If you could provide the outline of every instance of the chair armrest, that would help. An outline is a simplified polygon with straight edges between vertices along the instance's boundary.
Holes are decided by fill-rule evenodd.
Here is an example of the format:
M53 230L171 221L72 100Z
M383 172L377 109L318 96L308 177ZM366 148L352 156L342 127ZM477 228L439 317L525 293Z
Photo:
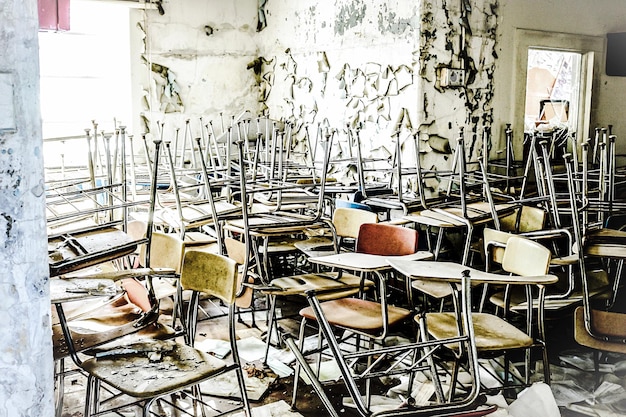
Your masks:
M61 279L110 279L114 281L118 281L127 278L137 278L147 276L177 276L176 271L172 268L136 268L134 269L122 270L118 271L93 273L81 275L62 275L58 277Z
M543 286L553 284L559 281L558 276L549 274L548 275L528 276L516 276L518 275L507 276L506 280L508 284L513 285L532 285Z

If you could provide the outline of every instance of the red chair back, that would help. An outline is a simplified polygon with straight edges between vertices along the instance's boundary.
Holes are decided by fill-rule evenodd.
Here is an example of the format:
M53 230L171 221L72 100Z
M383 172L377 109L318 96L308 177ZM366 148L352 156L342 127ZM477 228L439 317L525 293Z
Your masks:
M418 251L418 231L413 229L394 225L379 223L367 223L360 226L356 247L356 252L378 255L395 256L407 255L412 254Z

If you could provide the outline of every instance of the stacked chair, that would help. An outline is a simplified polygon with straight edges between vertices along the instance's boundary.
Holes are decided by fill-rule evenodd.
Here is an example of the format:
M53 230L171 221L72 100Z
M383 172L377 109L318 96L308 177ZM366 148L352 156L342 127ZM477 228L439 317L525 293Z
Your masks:
M310 306L304 309L300 314L318 324L332 360L336 362L341 374L341 380L358 414L362 416L399 416L408 415L473 416L485 415L495 411L495 407L479 408L481 401L478 388L478 364L474 340L472 318L470 311L470 290L468 275L458 279L463 283L458 287L460 296L459 323L463 323L455 337L438 341L413 341L402 345L368 344L351 352L345 351L337 334L344 331L355 332L366 338L385 336L382 323L387 318L393 321L400 320L400 316L384 316L385 308L373 301L354 299L345 299L364 304L370 304L374 311L378 312L378 321L372 314L371 321L380 323L374 327L360 327L365 322L363 318L350 321L336 314L340 311L330 307L338 301L319 301L318 296L324 296L324 291L308 290L307 295ZM402 403L383 409L373 407L370 394L371 381L382 376L389 377L406 374L412 382L415 374L421 371L433 374L433 382L437 387L437 400L433 402L418 402L413 395L410 381L408 389L409 393ZM466 364L473 378L470 389L463 394L453 399L446 399L443 395L433 354L448 343L458 344L466 359ZM323 383L319 379L316 370L311 367L302 349L291 337L287 336L285 340L296 356L299 368L307 375L315 391L322 401L329 415L338 416L338 412L329 399ZM411 319L409 311L400 315L405 319ZM350 317L354 317L359 312L351 311ZM424 317L417 317L417 321L422 322Z
M57 416L62 410L64 366L62 360L68 356L72 358L76 370L88 376L85 411L86 417L136 405L141 406L143 416L149 415L156 399L171 395L174 402L178 401L175 394L193 395L195 408L203 406L199 384L203 380L231 370L237 371L242 408L250 415L241 369L235 343L233 307L229 316L230 337L233 359L231 364L193 348L196 322L197 294L201 292L220 299L232 307L239 287L235 262L225 257L204 251L185 251L182 239L170 243L170 235L152 234L159 164L153 163L151 194L145 233L129 233L127 220L128 210L135 205L124 191L127 183L123 174L118 184L112 180L113 174L109 175L104 186L94 186L96 176L89 176L82 187L65 183L49 188L48 200L50 208L48 214L52 298L56 307L58 323L55 327L55 356L59 361L57 384L58 395ZM192 301L178 331L174 331L160 321L160 306L153 281L161 278L180 280L181 289L193 291ZM86 299L76 308L66 315L67 300ZM107 282L121 282L113 292L103 290ZM98 289L74 292L93 282L98 282ZM156 140L153 161L157 161L162 141ZM137 264L124 261L128 255L138 258ZM153 380L157 368L159 374L168 374L163 379ZM185 342L178 342L173 338L184 335ZM97 324L96 330L88 330L91 323ZM150 261L153 256L158 258L154 267ZM122 150L121 167L126 166ZM120 269L127 265L136 266L130 269ZM102 323L110 323L105 331ZM123 395L128 401L120 401Z
M480 169L476 171L468 171L465 153L465 144L462 130L461 130L456 148L452 172L447 179L448 185L445 198L441 201L427 206L424 210L406 215L405 219L430 229L438 230L436 243L433 251L437 259L441 251L442 240L446 231L462 231L464 238L461 261L464 265L470 263L471 248L474 236L474 231L480 226L493 225L496 229L500 229L499 217L512 213L515 208L516 204L510 202L496 203L491 193L490 182L482 162L479 161Z
M576 182L580 180L574 171L572 158L569 154L565 155L573 230L577 247L578 262L583 296L582 305L577 308L574 315L574 332L575 340L583 346L593 349L594 355L595 374L597 379L599 372L599 365L601 356L608 352L626 353L624 342L626 334L626 322L624 312L616 308L615 301L620 290L621 266L625 255L624 246L626 232L616 229L610 229L602 227L593 229L582 222L587 217L584 213L589 210L593 210L593 204L587 202L584 193L586 189L583 176L583 185L577 187ZM613 284L609 292L600 292L593 288L586 264L599 256L602 260L612 259L617 260L620 266L612 277ZM582 195L579 190L583 191Z
M534 367L531 367L531 349L539 349L542 353L544 380L549 383L550 379L548 359L545 343L543 305L546 287L558 281L556 276L546 274L550 258L550 251L539 243L516 235L507 241L503 263L506 274L497 274L481 271L452 262L441 261L433 263L426 262L414 263L399 260L390 262L394 268L406 275L416 284L423 280L433 280L437 282L448 278L456 272L466 270L476 284L520 286L526 289L525 324L520 327L508 318L491 313L476 311L470 313L472 317L475 347L479 358L503 359L496 368L496 373L485 367L496 385L489 384L482 388L486 390L518 389L530 385ZM424 321L420 329L422 340L444 340L458 335L462 324L458 317L458 302L453 291L453 311L433 312L425 312ZM453 367L442 371L450 374L449 391L445 398L454 398L457 390L463 391L467 389L457 378L459 369L462 369L463 353L456 344L447 344L448 355L441 355L438 362L445 363L446 359L453 361ZM515 352L522 352L524 373L518 377L518 372L511 367L511 358L515 358ZM535 258L538 262L527 262Z

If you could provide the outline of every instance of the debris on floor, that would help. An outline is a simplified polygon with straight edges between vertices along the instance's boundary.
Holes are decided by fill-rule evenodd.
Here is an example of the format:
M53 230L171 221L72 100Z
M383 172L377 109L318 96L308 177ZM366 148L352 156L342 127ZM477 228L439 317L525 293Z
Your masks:
M599 365L599 374L594 374L593 352L572 350L563 352L559 357L563 366L551 365L551 372L552 378L551 387L558 406L579 414L596 417L609 417L626 416L626 361L623 355L611 354L607 355Z
M289 404L283 400L280 400L275 402L264 405L253 409L253 417L302 417L302 414L292 410ZM246 415L242 412L233 415L233 417L243 417Z

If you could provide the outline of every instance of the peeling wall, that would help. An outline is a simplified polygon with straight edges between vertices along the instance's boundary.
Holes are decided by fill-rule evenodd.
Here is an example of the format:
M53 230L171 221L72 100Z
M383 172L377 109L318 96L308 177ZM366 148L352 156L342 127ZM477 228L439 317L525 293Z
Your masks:
M360 127L365 149L373 149L371 156L392 155L396 131L401 130L400 140L404 141L413 131L419 130L424 149L429 150L428 142L450 143L424 155L424 167L448 169L450 162L448 149L455 146L459 130L465 128L469 155L475 160L483 153L482 140L484 131L489 138L492 123L494 51L498 5L497 0L467 1L430 0L421 2L360 0L338 1L333 5L310 5L284 0L272 0L267 7L268 26L260 33L260 54L266 62L262 69L262 89L265 93L267 110L271 118L293 120L297 127L322 123L340 131L339 137L348 136L347 127ZM438 75L442 67L466 69L467 84L463 87L445 88L439 85Z
M220 112L229 117L247 109L257 112L258 89L253 75L246 65L258 56L254 40L257 28L257 0L238 0L226 2L218 0L185 0L181 2L167 1L162 2L163 16L158 10L134 11L131 19L135 21L134 34L142 41L135 44L137 50L132 59L134 83L141 85L140 96L134 107L141 120L136 124L145 132L157 133L157 123L164 123L164 139L172 138L177 128L182 129L189 118L193 137L199 136L201 125L199 117L203 116L203 125L210 120L218 122Z
M146 36L143 47L151 65L137 64L148 102L138 106L153 131L155 120L168 120L167 126L181 125L184 119L202 114L211 120L218 120L220 111L227 118L244 110L266 114L277 119L292 119L304 124L324 122L346 134L346 124L362 125L365 142L388 143L398 120L405 114L413 129L420 129L423 142L448 142L453 147L460 128L464 128L469 155L476 160L486 149L493 158L502 150L505 124L513 122L513 103L521 98L511 95L515 69L514 34L516 28L605 36L607 32L625 31L623 0L607 0L599 7L585 0L555 1L532 0L528 2L489 0L386 0L340 0L311 3L282 0L237 0L228 2L192 0L164 0L164 16L152 9L139 18ZM625 78L600 75L593 97L592 125L616 124L618 136L622 92L626 87ZM443 88L438 83L438 75L444 66L466 69L466 85L462 88ZM410 76L410 84L381 95L381 84L386 85L401 70ZM427 153L425 167L447 165L447 155ZM158 71L146 71L153 63L168 70L172 78L166 78ZM515 140L521 142L520 132L516 132Z
M0 314L3 324L3 334L0 340L0 415L21 416L53 416L53 362L52 353L46 229L45 224L41 122L39 109L38 28L37 2L28 1L0 0L0 47L3 52L3 59L0 63L0 73L3 81L0 102L0 253Z
M372 149L373 156L389 157L394 151L395 132L399 132L401 142L418 129L426 151L433 142L445 143L425 156L425 167L449 167L449 149L455 146L460 127L468 133L468 155L475 159L481 154L483 132L490 132L492 120L492 82L498 0L441 0L409 1L341 0L331 3L310 3L285 0L240 0L226 4L215 1L186 0L184 7L165 1L163 17L155 11L145 12L139 25L144 34L144 66L151 69L142 110L147 128L154 133L154 120L167 120L165 125L182 127L183 120L204 115L206 119L215 121L221 111L228 118L245 110L294 123L296 137L303 140L307 126L312 133L320 125L336 130L338 142L348 142L349 129L359 128L364 150ZM439 85L438 75L443 66L467 69L467 86L447 89Z

